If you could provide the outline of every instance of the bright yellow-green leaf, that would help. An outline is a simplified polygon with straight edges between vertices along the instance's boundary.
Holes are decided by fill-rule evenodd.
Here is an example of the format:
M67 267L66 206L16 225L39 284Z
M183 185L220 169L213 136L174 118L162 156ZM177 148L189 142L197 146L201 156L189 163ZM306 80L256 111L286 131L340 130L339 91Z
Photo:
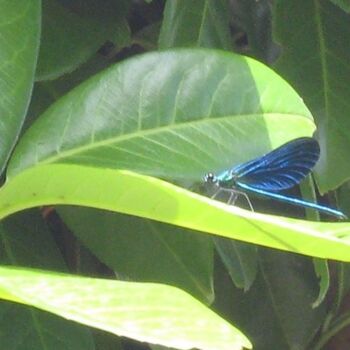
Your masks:
M244 347L251 348L249 340L238 330L188 294L177 288L165 285L152 283L140 283L88 278L31 270L0 267L0 298L18 302L36 307L53 313L74 321L111 332L118 335L130 337L142 341L180 349L188 349L195 348L207 350L238 350Z
M9 181L0 191L0 217L4 217L20 210L36 206L52 204L75 204L109 210L139 216L214 234L306 255L337 260L350 261L350 243L348 237L350 233L350 225L346 223L330 223L312 222L254 213L204 197L158 179L126 171L65 164L51 164L31 168L22 172Z

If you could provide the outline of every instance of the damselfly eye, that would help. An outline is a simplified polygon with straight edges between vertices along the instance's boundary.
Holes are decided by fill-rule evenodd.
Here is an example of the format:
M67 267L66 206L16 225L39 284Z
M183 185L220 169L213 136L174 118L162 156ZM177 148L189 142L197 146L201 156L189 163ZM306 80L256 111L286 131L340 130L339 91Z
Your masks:
M218 180L216 180L216 176L212 173L207 173L204 177L204 181L210 183L214 183Z

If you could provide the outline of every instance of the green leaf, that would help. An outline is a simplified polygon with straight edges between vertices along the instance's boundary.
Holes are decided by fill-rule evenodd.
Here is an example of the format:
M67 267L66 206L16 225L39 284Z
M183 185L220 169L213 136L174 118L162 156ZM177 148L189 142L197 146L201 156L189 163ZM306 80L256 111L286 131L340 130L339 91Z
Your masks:
M237 288L241 288L245 291L248 291L255 279L257 271L257 253L256 246L240 242L225 238L214 237L216 248L224 264L228 271L233 282Z
M85 80L109 66L112 64L109 58L97 53L84 64L70 73L65 74L64 76L55 80L45 81L40 81L35 83L31 98L31 100L24 125L22 131L26 130L48 107L62 96Z
M329 271L328 262L327 260L319 259L314 259L313 262L315 271L317 276L319 280L319 294L317 298L313 303L313 307L319 307L319 306L324 300L325 299L330 286L330 275Z
M322 193L335 188L349 178L350 172L349 152L350 140L347 132L349 128L350 100L350 91L348 87L350 83L350 73L348 61L350 54L350 16L329 1L306 1L298 0L282 1L275 1L275 31L276 37L283 49L283 53L277 65L277 70L283 74L302 96L305 102L310 108L316 120L321 148L321 158L316 167L318 184Z
M237 289L228 289L226 282L221 277L216 308L235 324L239 326L249 337L253 344L258 344L258 348L262 350L281 349L311 349L309 344L319 329L325 317L326 306L322 305L318 308L312 308L312 302L316 299L318 291L318 282L313 270L311 260L300 256L264 249L259 249L259 259L260 271L255 282L248 292ZM226 305L222 296L223 290L231 296Z
M0 304L0 314L1 320L0 324L1 330L0 339L2 348L8 350L45 350L49 349L72 350L95 350L95 346L91 335L86 327L42 311L16 304L2 301ZM2 288L0 285L0 298Z
M174 0L166 2L159 41L159 48L186 47L186 46L231 49L231 42L229 28L229 2L226 0L194 0L190 1L182 0Z
M73 233L104 263L116 272L117 276L135 281L156 282L168 284L178 287L190 293L209 305L214 299L212 276L213 271L213 246L210 237L185 229L152 221L100 210L86 208L63 207L58 209L60 215Z
M23 123L31 92L32 87L39 44L40 12L40 0L29 0L24 2L21 0L14 0L0 2L0 25L1 29L0 42L0 94L1 98L0 107L1 124L0 125L0 137L1 141L0 154L0 173L2 172L14 145L17 141L20 130Z
M52 204L67 204L80 205L119 212L147 218L221 236L312 256L337 260L350 261L350 225L346 223L331 223L311 222L254 213L207 198L158 179L126 171L74 165L56 164L51 164L31 168L12 178L0 191L0 218L30 207Z
M40 271L0 267L0 297L36 307L75 321L116 334L133 338L141 341L153 343L181 349L197 348L208 350L217 349L230 350L244 347L251 348L248 339L239 331L189 295L176 288L159 284L126 282L79 277Z
M347 0L331 0L331 1L345 11L349 13L350 11L350 2Z
M121 338L117 337L112 334L107 333L103 331L101 331L95 330L94 332L95 350L124 350L127 348L122 342Z
M295 348L306 349L308 344L316 334L321 325L325 315L325 306L313 310L312 303L316 298L318 291L318 282L313 269L311 262L296 256L287 256L279 252L273 252L266 250L260 250L260 264L263 277L274 314L279 322L286 341L291 349Z
M39 268L43 267L63 271L66 267L53 238L43 218L42 218L37 209L18 213L7 218L0 223L0 260L1 264L6 264L28 266Z
M118 37L117 44L126 45L131 41L126 26L124 18L125 14L125 0L119 4L112 0L104 1L104 5L100 6L96 1L89 1L89 4L85 5L85 13L78 13L79 8L74 8L74 4L66 4L73 7L73 9L63 6L64 1L52 0L43 0L43 20L42 39L39 60L36 75L36 80L52 80L64 74L71 72L95 54L98 49L108 40L112 40ZM116 35L118 31L124 35Z
M62 319L42 311L6 302L0 302L0 339L1 347L7 350L49 349L53 348L65 350L76 349L94 349L93 340L89 331L86 327ZM0 255L2 264L43 267L63 270L65 266L53 239L44 221L37 210L31 210L11 216L0 223ZM14 326L16 330L16 336L14 336Z
M274 62L278 53L278 49L273 41L271 23L271 4L269 0L262 0L258 1L254 0L236 0L232 6L233 18L234 24L244 31L246 33L248 40L248 47L244 46L243 48L237 47L237 50L242 49L257 58L264 62Z
M291 139L311 134L314 130L312 117L300 98L288 84L271 70L257 61L230 53L201 49L184 49L141 55L116 65L91 78L57 101L37 120L21 139L9 166L7 175L11 177L26 168L39 164L58 163L72 163L131 170L160 177L200 181L206 172L229 168L236 163L243 162L265 153Z
M328 265L328 261L323 259L313 259L313 261L315 272L319 280L319 294L317 298L313 303L313 307L318 307L324 300L326 296L330 286L330 277ZM317 202L317 197L315 189L315 184L311 175L309 175L300 183L299 187L303 198L310 202ZM315 221L320 221L320 215L317 211L310 209L306 210L306 215L307 219Z

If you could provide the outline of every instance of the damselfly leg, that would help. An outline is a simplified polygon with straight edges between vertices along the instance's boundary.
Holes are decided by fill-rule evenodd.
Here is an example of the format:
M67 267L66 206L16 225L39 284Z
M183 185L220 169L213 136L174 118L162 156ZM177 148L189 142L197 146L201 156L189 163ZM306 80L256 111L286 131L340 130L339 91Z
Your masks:
M254 209L250 200L248 196L245 192L234 189L223 188L219 187L215 193L211 196L211 199L215 199L219 193L226 192L224 193L229 193L229 198L227 202L228 205L235 205L235 204L237 200L240 195L244 197L251 211L254 212Z

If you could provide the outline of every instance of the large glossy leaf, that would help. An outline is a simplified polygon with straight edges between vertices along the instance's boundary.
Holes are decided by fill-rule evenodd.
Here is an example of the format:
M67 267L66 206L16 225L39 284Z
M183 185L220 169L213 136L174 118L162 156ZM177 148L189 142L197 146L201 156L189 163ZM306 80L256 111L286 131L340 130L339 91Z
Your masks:
M48 107L62 96L88 78L106 68L112 64L109 58L98 53L84 64L70 73L68 73L59 79L47 81L37 81L34 86L25 122L22 129L22 132L28 128Z
M63 164L51 164L31 168L19 174L7 183L0 191L0 218L30 207L51 204L73 204L115 211L151 219L235 239L280 249L318 257L346 261L350 261L350 225L346 223L331 223L311 222L266 215L255 213L221 203L185 190L181 188L160 180L127 171Z
M209 350L213 349L224 350L239 350L244 347L251 348L249 341L242 333L191 296L176 288L160 284L127 282L79 277L33 270L15 269L0 267L0 298L34 306L75 321L111 332L115 334L131 337L138 340L167 346L180 349L188 349L195 348Z
M0 153L0 173L4 168L5 164L13 147L16 142L21 127L23 123L32 87L39 43L40 17L40 0L28 0L28 1L16 0L12 1L1 1L0 6L0 73L0 114L1 118L0 129L0 138L1 142Z
M91 335L88 329L75 323L66 321L54 315L35 309L1 301L0 306L0 345L7 350L24 350L33 349L42 350L53 348L65 350L76 349L95 349ZM18 265L36 267L44 267L64 271L65 266L53 239L38 210L31 210L22 213L18 213L2 221L0 225L0 262L4 265ZM17 331L14 338L14 327Z
M350 71L348 60L350 53L350 16L329 1L305 1L304 0L275 1L275 34L283 49L282 57L278 63L277 68L300 93L306 103L310 108L317 122L319 138L321 145L321 159L317 166L318 182L322 192L335 188L350 176L350 169L349 154L350 140L348 132L350 125L348 116L350 112L350 93L348 87L350 83Z
M193 231L131 216L123 215L107 211L100 211L88 208L64 207L58 209L60 215L71 230L99 259L115 271L118 276L136 281L155 282L170 284L188 292L204 302L210 304L214 298L212 282L213 264L213 247L211 238L206 235L201 235Z
M75 2L76 9L73 4L65 4L65 0L43 0L43 17L42 40L40 48L40 53L36 75L36 80L43 80L54 79L64 74L72 71L91 57L106 41L116 39L118 30L123 32L125 37L129 37L126 29L124 16L127 8L125 0L118 3L112 0L105 0L102 7L96 0L87 1L86 10L90 9L89 13L81 13L80 8ZM68 6L63 6L62 3Z
M184 0L174 0L166 2L159 41L160 48L187 47L185 46L229 49L232 47L229 28L229 2L226 0L194 0L190 1Z
M300 98L287 83L267 67L251 59L220 51L184 49L158 53L152 53L133 58L108 69L85 82L52 105L26 133L17 148L7 172L10 177L26 168L39 164L58 163L72 163L131 170L174 179L200 180L207 171L227 168L238 162L245 161L265 152L295 137L309 135L315 130L311 116Z

